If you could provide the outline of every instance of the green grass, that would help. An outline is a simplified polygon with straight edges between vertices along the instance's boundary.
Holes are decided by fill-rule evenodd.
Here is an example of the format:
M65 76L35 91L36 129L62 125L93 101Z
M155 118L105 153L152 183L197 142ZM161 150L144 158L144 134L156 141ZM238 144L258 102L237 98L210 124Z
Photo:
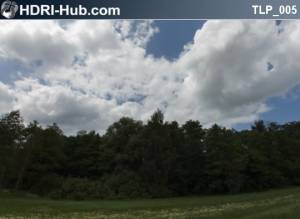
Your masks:
M106 219L117 218L127 219L136 218L188 218L219 219L300 219L300 188L286 188L288 189L273 190L265 192L234 195L191 197L163 199L141 200L120 200L98 201L58 201L40 198L26 194L13 194L6 192L0 192L0 218L63 218L108 218Z

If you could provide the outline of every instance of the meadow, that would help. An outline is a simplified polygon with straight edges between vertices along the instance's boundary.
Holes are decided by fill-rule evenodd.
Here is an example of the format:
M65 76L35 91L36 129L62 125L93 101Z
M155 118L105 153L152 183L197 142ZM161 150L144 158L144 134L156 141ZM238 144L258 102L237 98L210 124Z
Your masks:
M233 195L189 197L162 199L134 200L91 200L87 201L57 200L52 200L38 197L34 195L21 193L16 194L6 191L0 192L0 218L42 218L46 219L51 218L81 218L117 219L146 218L192 218L215 219L300 219L300 187L295 187L262 192L241 194Z

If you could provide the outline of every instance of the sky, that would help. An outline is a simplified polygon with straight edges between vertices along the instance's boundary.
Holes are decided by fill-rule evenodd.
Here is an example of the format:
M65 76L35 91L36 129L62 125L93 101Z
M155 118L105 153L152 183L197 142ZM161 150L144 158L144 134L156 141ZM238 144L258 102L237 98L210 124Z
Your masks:
M77 20L69 22L57 21L1 21L0 38L0 115L13 110L20 110L25 122L36 120L45 126L55 122L68 134L73 134L80 130L95 130L102 133L114 122L125 116L144 121L148 120L155 110L162 109L167 121L176 120L181 124L190 119L197 120L207 127L215 123L238 130L249 128L254 121L260 119L281 123L299 120L300 98L300 21L294 21L217 21L213 20L207 21L88 21Z

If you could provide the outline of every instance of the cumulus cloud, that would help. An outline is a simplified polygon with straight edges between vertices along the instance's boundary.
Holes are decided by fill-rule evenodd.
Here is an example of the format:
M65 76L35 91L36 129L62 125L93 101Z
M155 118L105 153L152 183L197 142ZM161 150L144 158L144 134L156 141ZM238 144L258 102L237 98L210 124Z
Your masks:
M283 22L279 25L272 21L208 21L195 35L193 42L187 45L178 60L170 61L148 55L145 48L153 35L159 32L152 21L76 21L63 24L52 21L12 21L8 22L2 21L0 32L0 59L17 60L32 69L32 73L8 85L0 82L0 113L12 109L20 109L26 121L37 120L43 124L56 122L69 134L81 129L103 131L113 122L124 116L145 120L158 108L163 110L168 120L177 120L183 122L189 119L196 119L208 125L216 122L229 126L243 122L250 122L258 118L259 114L269 109L265 102L270 97L284 94L290 89L300 83L299 49L300 23L295 21Z
M65 31L58 25L54 22L48 22L37 21L33 22L1 22L2 27L0 30L0 40L1 44L0 49L0 57L4 58L15 59L20 60L27 64L31 64L34 62L40 62L48 65L59 65L72 60L72 45L70 41L72 39L67 39Z
M29 120L36 120L44 124L50 124L55 122L61 125L64 130L73 133L79 130L77 128L86 129L93 129L95 130L111 123L116 115L112 112L110 110L113 104L95 96L83 94L82 92L75 90L68 86L56 85L44 85L34 79L23 79L25 80L15 82L16 91L15 96L18 100L18 101L15 107L21 110L23 116Z
M207 23L202 29L196 33L193 44L189 46L178 61L179 68L188 72L188 75L184 83L179 96L175 104L183 106L184 110L189 112L195 119L200 117L207 122L218 122L229 125L233 123L253 121L259 114L268 110L268 108L263 102L269 97L283 94L288 90L296 85L300 82L300 66L298 60L300 55L295 51L299 50L300 44L294 39L299 36L299 22L285 22L280 27L269 21L239 21L227 22L213 21ZM173 117L183 112L173 113ZM277 31L283 28L284 32ZM188 98L190 95L197 98ZM272 69L268 68L271 63Z

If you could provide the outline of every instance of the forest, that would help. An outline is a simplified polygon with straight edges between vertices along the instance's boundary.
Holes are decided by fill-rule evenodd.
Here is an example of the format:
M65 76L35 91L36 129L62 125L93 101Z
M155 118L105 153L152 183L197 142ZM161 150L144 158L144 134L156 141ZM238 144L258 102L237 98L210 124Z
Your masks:
M36 121L25 123L22 118L19 111L13 111L1 116L0 121L0 190L23 191L55 199L96 199L151 198L216 194L236 193L258 191L281 187L300 185L300 122L291 122L284 124L279 124L271 122L256 121L250 129L238 131L220 126L216 124L208 128L204 128L199 121L188 121L181 125L175 121L165 121L163 113L158 109L146 122L139 121L124 117L110 126L102 136L94 131L87 132L83 130L72 136L65 135L56 123L46 127L42 126Z

